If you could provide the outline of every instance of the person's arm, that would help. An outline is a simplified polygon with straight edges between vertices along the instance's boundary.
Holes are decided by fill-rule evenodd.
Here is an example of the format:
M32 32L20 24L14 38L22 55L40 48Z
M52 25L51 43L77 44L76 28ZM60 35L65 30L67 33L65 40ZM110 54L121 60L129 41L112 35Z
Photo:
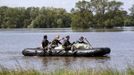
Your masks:
M88 44L87 39L85 37L83 41L85 43L83 44Z
M61 44L63 44L59 41L61 40L57 40L58 43Z
M41 47L44 48L44 39L41 43Z
M60 41L66 39L64 37L60 39L58 40Z
M62 44L62 46L66 46L66 40L64 40Z
M47 40L48 44L47 46L51 44L52 43Z

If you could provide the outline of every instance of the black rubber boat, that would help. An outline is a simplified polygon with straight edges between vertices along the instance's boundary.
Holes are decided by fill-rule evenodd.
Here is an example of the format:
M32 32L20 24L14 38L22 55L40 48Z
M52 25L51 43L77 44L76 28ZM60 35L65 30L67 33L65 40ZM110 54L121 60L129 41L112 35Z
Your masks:
M97 56L104 56L110 53L111 52L110 48L99 48L85 49L81 49L80 51L80 49L72 51L73 50L66 51L64 50L54 49L50 51L49 50L47 51L43 51L43 49L37 48L27 48L23 50L22 53L24 56L75 56L73 57L80 56L94 57Z

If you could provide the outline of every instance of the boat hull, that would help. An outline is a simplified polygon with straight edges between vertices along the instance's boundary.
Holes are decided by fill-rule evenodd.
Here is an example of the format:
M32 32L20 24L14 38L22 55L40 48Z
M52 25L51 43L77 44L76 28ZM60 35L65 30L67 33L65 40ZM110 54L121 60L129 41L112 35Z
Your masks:
M24 56L86 56L90 57L99 56L104 56L110 53L111 52L110 48L100 48L86 49L76 50L72 51L72 50L67 51L63 50L57 50L59 49L55 50L56 49L49 51L44 51L43 49L35 48L27 48L23 50L22 53Z

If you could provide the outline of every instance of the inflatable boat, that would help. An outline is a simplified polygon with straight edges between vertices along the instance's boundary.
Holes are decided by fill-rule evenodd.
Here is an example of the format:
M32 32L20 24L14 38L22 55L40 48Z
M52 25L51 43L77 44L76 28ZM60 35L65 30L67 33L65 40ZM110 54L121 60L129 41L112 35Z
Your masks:
M94 57L97 56L104 56L110 53L111 52L110 48L99 48L85 49L79 49L66 51L63 49L56 49L48 50L44 51L43 49L39 48L27 48L23 50L22 53L24 56L75 56L73 57L80 56Z

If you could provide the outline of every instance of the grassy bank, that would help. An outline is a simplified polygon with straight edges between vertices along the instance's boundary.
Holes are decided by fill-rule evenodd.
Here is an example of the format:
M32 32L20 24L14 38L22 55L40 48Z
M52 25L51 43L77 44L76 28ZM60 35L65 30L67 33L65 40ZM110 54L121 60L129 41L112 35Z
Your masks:
M78 70L72 71L74 70L70 70L62 69L52 72L41 72L33 69L29 70L20 69L10 70L6 68L2 67L0 69L0 75L134 75L134 67L128 67L126 70L120 71L116 69L108 68L103 69L105 68L100 69L102 68L98 69L100 70L92 69Z

